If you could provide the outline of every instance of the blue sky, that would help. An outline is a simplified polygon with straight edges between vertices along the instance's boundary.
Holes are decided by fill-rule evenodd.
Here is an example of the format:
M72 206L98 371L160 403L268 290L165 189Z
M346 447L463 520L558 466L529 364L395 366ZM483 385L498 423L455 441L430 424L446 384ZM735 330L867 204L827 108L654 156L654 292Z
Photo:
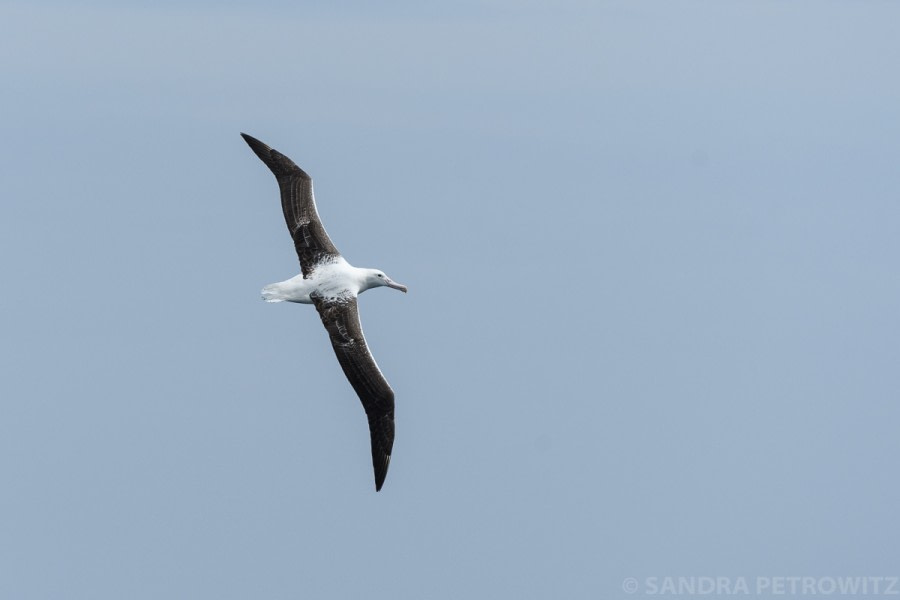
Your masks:
M610 598L647 595L646 578L672 576L898 576L898 408L900 206L898 202L900 6L884 2L611 2L515 3L497 0L440 5L344 3L327 8L285 3L3 3L0 7L0 68L2 72L0 261L6 292L0 296L0 477L0 597L21 599L296 598ZM397 441L385 488L374 494L365 418L311 307L263 304L258 289L298 272L271 175L238 137L244 130L290 156L315 178L320 215L349 262L383 269L411 292L369 291L359 304L367 339L397 395ZM644 586L631 596L622 589L627 576Z

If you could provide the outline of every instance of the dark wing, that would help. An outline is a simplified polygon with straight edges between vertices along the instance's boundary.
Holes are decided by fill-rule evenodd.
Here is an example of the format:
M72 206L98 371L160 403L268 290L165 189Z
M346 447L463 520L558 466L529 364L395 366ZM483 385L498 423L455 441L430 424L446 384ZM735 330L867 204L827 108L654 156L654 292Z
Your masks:
M372 455L376 487L376 491L381 489L388 470L394 438L394 393L379 369L367 346L360 323L356 297L333 299L313 298L315 305L328 332L336 355L344 372L360 399L367 415L370 430Z
M317 265L322 262L327 262L340 254L328 236L319 218L314 199L312 179L289 158L249 135L241 133L241 135L255 153L273 172L279 184L283 211L286 223L294 242L304 277L308 278Z

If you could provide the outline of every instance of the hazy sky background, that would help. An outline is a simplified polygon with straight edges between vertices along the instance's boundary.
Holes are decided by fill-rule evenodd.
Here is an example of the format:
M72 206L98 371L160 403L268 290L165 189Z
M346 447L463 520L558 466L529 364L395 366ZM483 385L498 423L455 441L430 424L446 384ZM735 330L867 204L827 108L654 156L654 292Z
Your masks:
M473 2L415 3L185 2L0 3L0 273L0 598L57 600L405 598L603 599L624 597L622 579L673 576L899 576L900 277L900 4L889 2ZM237 134L245 130L290 156L314 176L320 213L337 245L354 265L380 267L411 291L371 290L360 299L367 339L397 395L397 441L384 491L375 494L365 417L312 307L263 304L258 289L299 271L280 211L275 180Z

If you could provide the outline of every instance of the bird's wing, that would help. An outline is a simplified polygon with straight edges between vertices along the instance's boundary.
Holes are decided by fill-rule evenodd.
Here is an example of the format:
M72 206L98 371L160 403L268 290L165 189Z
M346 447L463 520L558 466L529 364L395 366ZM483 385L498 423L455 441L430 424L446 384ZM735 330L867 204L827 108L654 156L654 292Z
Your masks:
M286 223L292 237L304 277L308 278L318 264L332 260L340 254L328 235L320 220L315 204L312 179L289 158L249 135L242 133L241 135L255 153L273 172L279 184L283 211Z
M388 470L394 438L394 393L379 369L367 346L360 323L356 298L351 296L336 298L314 297L313 300L323 323L329 334L335 353L344 372L360 399L367 415L370 430L372 455L376 487L376 491L381 489Z

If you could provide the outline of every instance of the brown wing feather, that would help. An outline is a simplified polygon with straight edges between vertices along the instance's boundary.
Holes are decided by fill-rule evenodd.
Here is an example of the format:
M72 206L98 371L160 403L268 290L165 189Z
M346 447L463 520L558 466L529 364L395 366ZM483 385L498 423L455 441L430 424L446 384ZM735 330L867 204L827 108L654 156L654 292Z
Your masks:
M315 306L328 333L337 358L344 372L360 399L367 415L370 429L372 456L377 491L381 489L388 470L394 437L394 393L379 369L367 346L360 323L356 298L325 299L314 297Z
M292 237L304 277L308 278L318 264L329 261L340 254L330 239L319 218L314 199L312 178L289 158L253 137L242 133L243 138L259 158L268 166L275 176L279 185L284 216L287 226Z

